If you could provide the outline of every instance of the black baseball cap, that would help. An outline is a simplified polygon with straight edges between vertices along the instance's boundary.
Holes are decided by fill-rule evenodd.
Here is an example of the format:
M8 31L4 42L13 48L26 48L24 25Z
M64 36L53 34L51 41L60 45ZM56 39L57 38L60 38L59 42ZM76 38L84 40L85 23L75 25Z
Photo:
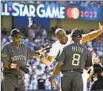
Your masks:
M82 38L82 34L80 30L78 29L74 29L72 33L72 37Z
M13 37L15 37L19 34L21 34L20 30L16 28L16 29L11 30L10 35Z

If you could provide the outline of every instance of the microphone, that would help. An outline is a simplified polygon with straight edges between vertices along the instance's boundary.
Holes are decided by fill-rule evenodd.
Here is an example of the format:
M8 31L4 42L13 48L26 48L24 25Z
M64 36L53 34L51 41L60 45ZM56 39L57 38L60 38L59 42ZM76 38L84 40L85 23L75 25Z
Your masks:
M53 47L50 45L46 46L48 47L43 48L43 52L45 49L47 51L51 49Z
M39 50L37 51L36 52L37 55L41 55L40 52L40 50L41 50L41 52L45 51L45 49L47 53L52 47L53 46L49 45L43 48L42 51L41 49Z

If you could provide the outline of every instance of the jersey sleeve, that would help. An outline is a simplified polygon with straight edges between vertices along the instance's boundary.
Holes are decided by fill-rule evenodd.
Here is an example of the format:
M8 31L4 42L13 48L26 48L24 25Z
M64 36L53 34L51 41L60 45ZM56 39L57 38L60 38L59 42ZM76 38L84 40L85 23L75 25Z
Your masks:
M87 48L87 58L85 66L88 67L88 66L92 66L92 54Z
M57 56L60 49L60 45L59 47L58 42L57 40L52 46L52 48L51 48L49 53L47 54L50 56L56 57Z
M64 48L62 52L60 50L59 52L57 56L56 55L56 60L59 61L60 61L64 63L66 55L66 49Z
M9 62L10 60L10 58L8 50L8 45L5 45L1 51L1 59L3 63L5 62Z
M6 57L8 55L7 46L3 46L5 47L1 50L1 57Z

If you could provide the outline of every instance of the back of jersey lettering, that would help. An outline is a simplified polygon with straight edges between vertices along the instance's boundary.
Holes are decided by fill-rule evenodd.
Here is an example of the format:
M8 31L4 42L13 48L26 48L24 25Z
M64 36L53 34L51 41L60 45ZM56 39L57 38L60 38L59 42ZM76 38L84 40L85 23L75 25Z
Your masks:
M79 66L81 59L81 54L82 54L84 49L82 47L78 46L72 46L72 65L75 66Z

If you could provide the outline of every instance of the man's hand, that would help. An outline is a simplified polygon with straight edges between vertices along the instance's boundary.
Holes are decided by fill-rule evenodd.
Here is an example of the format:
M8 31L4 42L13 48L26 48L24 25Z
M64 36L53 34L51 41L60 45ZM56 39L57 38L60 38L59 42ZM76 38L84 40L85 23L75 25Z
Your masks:
M40 59L44 58L44 56L47 51L48 50L41 49L38 51L40 55L39 54Z
M99 21L99 28L101 31L102 33L103 31L103 27Z
M36 58L43 58L45 53L46 53L46 50L42 49L39 50L35 52L34 51L33 57Z
M29 68L28 67L30 66L23 64L25 65L21 64L23 65L19 65L19 67L23 72L28 73L29 73Z
M43 54L42 55L46 53L47 51L43 49L40 49L38 52L41 54L39 55Z
M11 69L15 69L19 68L18 64L12 63L11 62L10 67Z

